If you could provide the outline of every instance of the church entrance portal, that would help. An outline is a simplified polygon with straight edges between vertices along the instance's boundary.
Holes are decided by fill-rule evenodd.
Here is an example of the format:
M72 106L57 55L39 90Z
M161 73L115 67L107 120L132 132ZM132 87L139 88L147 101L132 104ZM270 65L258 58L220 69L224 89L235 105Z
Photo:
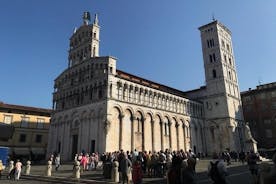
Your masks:
M72 155L71 153L72 159L74 159L76 153L77 155L78 151L78 135L76 134L74 135L72 135Z

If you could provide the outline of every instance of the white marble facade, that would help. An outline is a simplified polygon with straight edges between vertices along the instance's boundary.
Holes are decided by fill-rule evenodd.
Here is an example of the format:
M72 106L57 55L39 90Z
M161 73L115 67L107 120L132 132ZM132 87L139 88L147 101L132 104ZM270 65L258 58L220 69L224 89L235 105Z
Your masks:
M55 81L53 100L54 113L52 117L49 135L48 153L59 152L64 160L71 160L74 154L82 151L89 152L110 152L122 149L126 151L136 150L156 151L168 149L173 150L187 150L191 149L197 153L211 153L215 151L223 151L227 148L234 151L240 151L244 145L244 126L234 58L231 39L231 33L227 28L217 21L212 22L199 28L201 32L202 47L206 80L206 85L198 89L186 92L180 91L116 69L116 58L108 56L99 58L99 28L97 15L94 21L91 25L88 20L84 18L84 24L74 32L70 40L70 47L68 60L68 68L59 75Z

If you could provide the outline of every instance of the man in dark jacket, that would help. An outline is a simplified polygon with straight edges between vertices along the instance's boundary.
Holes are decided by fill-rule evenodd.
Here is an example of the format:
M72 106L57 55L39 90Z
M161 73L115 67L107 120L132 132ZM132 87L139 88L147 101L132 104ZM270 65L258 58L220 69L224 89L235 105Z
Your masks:
M132 165L131 161L128 158L127 154L124 154L124 156L119 163L121 172L122 172L122 176L123 184L125 183L125 180L127 184L129 183L129 179L128 176L129 170Z
M182 177L183 184L196 184L197 182L197 177L194 169L196 164L196 160L193 158L189 158L187 161L187 167L188 168L184 169L183 168Z

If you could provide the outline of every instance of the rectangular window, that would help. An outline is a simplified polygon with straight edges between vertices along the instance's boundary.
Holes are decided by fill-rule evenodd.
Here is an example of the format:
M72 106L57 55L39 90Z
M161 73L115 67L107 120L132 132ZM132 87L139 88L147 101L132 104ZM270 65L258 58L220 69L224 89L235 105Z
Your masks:
M21 123L21 127L28 127L29 119L31 118L23 116L22 115Z
M13 123L12 122L12 116L10 115L4 115L4 123L9 124Z
M251 112L252 110L252 106L248 105L250 106L244 106L246 112Z
M266 129L265 132L266 138L272 138L272 130L270 129Z
M44 122L45 124L45 119L41 118L37 118L37 128L43 128Z
M37 143L41 143L42 141L42 135L38 134L36 136L35 142Z
M264 93L263 93L259 95L260 100L261 99L265 99L266 98L266 94Z
M91 142L90 153L94 153L95 151L95 140L91 140Z
M271 93L271 97L276 97L276 91L272 91Z
M264 124L268 125L271 124L271 120L269 119L265 119L264 122Z
M276 101L272 101L274 102L271 102L271 109L275 110L276 108Z
M252 96L247 96L243 98L245 102L248 102L252 100L251 97Z
M20 134L19 141L20 142L22 142L20 143L26 142L26 134Z
M261 103L263 104L260 104L260 108L262 111L266 111L267 109L267 105L265 103Z

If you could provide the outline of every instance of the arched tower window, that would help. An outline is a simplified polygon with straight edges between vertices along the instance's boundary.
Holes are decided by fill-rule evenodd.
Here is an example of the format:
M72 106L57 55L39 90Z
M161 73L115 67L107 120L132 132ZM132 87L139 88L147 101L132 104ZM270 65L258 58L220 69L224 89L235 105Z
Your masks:
M214 69L212 70L213 78L216 78L217 76L216 70Z

